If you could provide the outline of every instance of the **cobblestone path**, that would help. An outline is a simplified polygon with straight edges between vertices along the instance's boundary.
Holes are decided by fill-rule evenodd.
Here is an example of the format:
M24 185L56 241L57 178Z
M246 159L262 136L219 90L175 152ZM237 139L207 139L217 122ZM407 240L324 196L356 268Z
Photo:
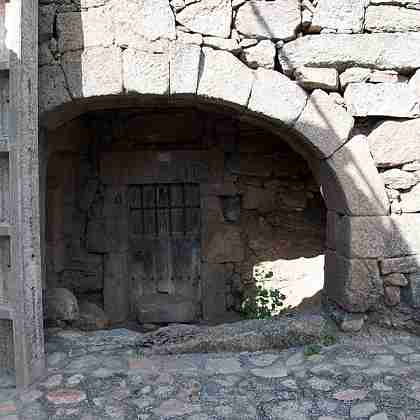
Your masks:
M159 356L131 348L118 348L112 343L101 348L91 338L88 346L77 333L69 333L67 338L82 343L77 350L56 341L49 342L48 376L29 390L18 393L3 376L0 383L0 420L80 419L85 420L113 419L142 420L175 419L196 420L302 420L306 419L327 420L358 419L383 420L409 420L420 419L420 338L407 335L383 337L368 336L340 339L338 344L323 348L316 354L308 355L315 349L307 346L278 352L191 354Z

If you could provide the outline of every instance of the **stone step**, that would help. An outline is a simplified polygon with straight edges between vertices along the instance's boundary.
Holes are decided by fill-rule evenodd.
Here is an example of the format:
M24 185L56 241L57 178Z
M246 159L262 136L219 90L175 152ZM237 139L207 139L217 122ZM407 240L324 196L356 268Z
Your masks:
M138 320L143 323L161 323L174 322L178 323L183 322L190 322L196 320L196 302L183 296L165 294L159 293L161 294L153 294L142 296L136 300L136 312Z

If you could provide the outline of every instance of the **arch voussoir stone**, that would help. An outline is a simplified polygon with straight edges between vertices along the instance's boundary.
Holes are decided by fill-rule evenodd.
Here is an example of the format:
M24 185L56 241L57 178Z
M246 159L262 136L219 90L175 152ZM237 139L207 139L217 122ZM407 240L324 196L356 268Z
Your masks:
M201 47L197 45L191 44L176 43L170 52L170 94L196 94L197 90L199 74L201 54Z
M168 54L154 54L149 52L139 51L132 48L128 48L123 53L123 82L125 91L129 93L150 94L164 95L169 93L169 88L170 84L169 77L169 59Z
M250 99L248 105L248 109L278 120L284 124L290 126L297 120L304 108L307 100L307 94L296 82L292 81L286 76L275 71L259 68L256 72L254 84L253 83Z
M231 54L225 51L214 50L205 46L202 50L203 55L201 65L201 72L198 83L197 95L198 95L243 106L247 105L254 79L254 72L239 60Z
M351 131L354 125L354 119L345 109L335 103L324 90L316 89L310 96L302 113L294 125L294 129L306 138L310 142L320 159L328 158L339 148L347 142Z
M353 137L330 157L321 161L320 166L320 178L324 196L329 210L348 215L388 215L390 206L388 198L385 191L383 180L381 178L370 154L367 138L361 134Z
M121 69L122 67L122 54L120 49L114 46L109 47L95 47L84 50L81 56L81 66L79 70L81 77L82 89L78 97L86 97L121 94L123 85ZM74 83L74 88L77 89L78 78Z

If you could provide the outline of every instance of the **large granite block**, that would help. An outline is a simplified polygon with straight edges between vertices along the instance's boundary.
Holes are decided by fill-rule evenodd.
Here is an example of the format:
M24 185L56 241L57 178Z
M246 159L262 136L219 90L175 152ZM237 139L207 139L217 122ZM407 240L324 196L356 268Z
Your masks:
M354 119L348 112L334 102L328 94L321 90L316 89L308 99L305 108L294 125L295 130L307 138L311 146L314 147L315 151L320 158L325 158L329 157L339 148L346 143L354 124Z
M336 211L341 214L354 215L389 215L389 201L387 197L383 182L371 158L368 142L365 136L359 135L354 137L328 159L321 161L320 168L320 179L324 196L328 209Z
M377 167L390 167L397 166L420 159L420 119L414 119L412 120L392 120L384 121L379 125L369 134L368 139L371 153Z
M412 9L404 7L398 7L394 5L377 5L368 7L366 11L365 22L365 29L371 32L399 32L420 31L420 11L417 9Z
M169 58L168 54L156 54L140 51L133 49L126 49L123 54L124 87L129 93L152 94L165 94L169 93Z
M333 67L340 71L353 67L369 67L378 69L395 70L405 72L412 71L420 67L420 33L408 33L352 34L325 34L302 37L285 44L279 52L279 60L284 72L292 72L301 66L328 67Z
M238 9L235 20L235 25L237 30L248 37L261 39L268 38L280 39L285 40L294 38L301 22L300 3L296 0L285 0L280 2L260 1L250 0Z
M172 49L170 55L170 94L195 94L197 90L201 53L201 49L199 46L192 44L187 44L177 43Z
M225 51L217 51L210 48L203 48L204 57L202 58L201 69L201 77L199 78L197 94L216 99L223 100L245 106L247 105L254 77L253 71L231 54Z
M325 263L325 290L329 298L336 302L345 309L351 312L363 312L373 308L378 304L381 294L383 294L383 287L379 272L378 264L375 260L369 259L349 259L339 255L332 251L327 251Z
M296 82L292 81L287 77L275 71L259 68L255 74L255 79L248 105L249 110L261 113L265 115L279 120L287 125L292 125L298 118L303 110L307 100L307 94Z
M420 100L413 89L407 83L395 83L390 82L386 83L352 83L345 89L344 98L348 111L354 116L360 117L373 116L404 117L417 117L420 113Z
M198 2L190 2L190 4L177 14L177 21L193 32L225 38L228 38L231 32L232 10L230 0L202 0Z
M337 218L335 230L335 243L338 251L345 256L353 258L383 258L400 257L420 253L420 236L418 232L418 228L420 221L420 214L401 214L403 215L379 216L370 216L352 217L344 216Z
M420 255L413 255L411 256L392 258L381 259L379 262L380 270L383 275L387 275L393 273L412 273L420 271Z
M363 31L363 25L366 0L320 0L316 7L311 24L311 30L313 31L325 29L338 32L336 33L359 33Z

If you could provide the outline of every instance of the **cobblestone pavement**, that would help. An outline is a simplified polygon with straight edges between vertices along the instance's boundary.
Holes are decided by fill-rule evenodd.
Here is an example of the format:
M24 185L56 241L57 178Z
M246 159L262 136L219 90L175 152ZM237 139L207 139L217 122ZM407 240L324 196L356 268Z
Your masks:
M0 378L0 420L80 419L84 420L115 419L152 420L163 419L216 420L295 420L314 419L319 420L360 419L381 420L391 419L406 420L420 419L420 338L407 335L368 335L349 338L340 338L338 343L328 347L322 347L318 354L316 348L309 346L279 351L233 353L191 354L159 356L130 347L130 333L123 329L102 335L89 336L71 332L62 334L49 341L48 376L40 383L25 392L17 392L4 375Z

